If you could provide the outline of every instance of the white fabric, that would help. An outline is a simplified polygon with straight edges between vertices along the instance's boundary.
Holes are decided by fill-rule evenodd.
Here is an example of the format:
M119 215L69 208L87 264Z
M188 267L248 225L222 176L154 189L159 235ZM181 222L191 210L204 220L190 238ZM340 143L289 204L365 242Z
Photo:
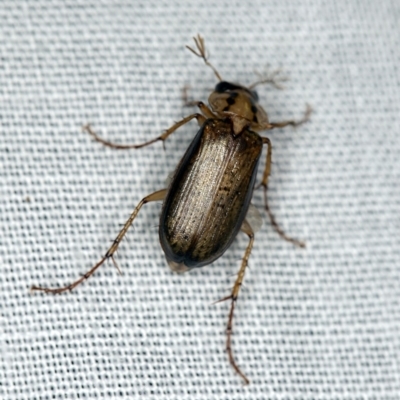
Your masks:
M400 3L395 0L366 1L340 0L218 2L154 1L25 1L3 0L0 4L0 285L0 399L97 399L101 398L190 399L399 399L400 387L400 34ZM56 296L28 292L32 284L57 286L73 282L102 256L137 202L146 195L161 188L198 129L194 121L167 140L165 153L160 143L137 151L118 151L102 147L79 129L87 121L105 138L121 143L140 142L154 137L192 111L182 106L181 88L190 84L189 97L205 101L216 80L211 70L184 48L198 32L204 35L212 61L224 79L249 85L255 80L254 69L281 67L290 78L282 92L270 87L259 87L260 100L273 122L302 116L307 101L315 109L310 122L299 128L267 132L273 143L273 169L269 192L271 210L287 233L308 242L304 251L278 238L264 214L264 226L258 234L234 321L234 354L252 383L244 388L226 359L224 334L229 303L211 304L228 293L248 239L241 233L229 251L213 265L179 276L169 271L157 239L159 203L145 205L116 256L124 275L120 276L110 262L74 292ZM253 202L262 210L262 191L256 191Z

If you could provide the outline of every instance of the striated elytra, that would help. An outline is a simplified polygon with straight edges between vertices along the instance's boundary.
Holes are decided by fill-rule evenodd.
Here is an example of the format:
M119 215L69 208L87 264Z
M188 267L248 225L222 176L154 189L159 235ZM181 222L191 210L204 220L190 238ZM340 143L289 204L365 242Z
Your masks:
M191 268L205 266L220 257L230 245L240 229L245 218L252 196L257 171L257 167L263 144L260 136L254 132L246 131L236 137L232 133L232 125L229 120L208 119L200 129L177 168L165 198L161 213L159 229L160 241L170 266L174 271L182 272Z

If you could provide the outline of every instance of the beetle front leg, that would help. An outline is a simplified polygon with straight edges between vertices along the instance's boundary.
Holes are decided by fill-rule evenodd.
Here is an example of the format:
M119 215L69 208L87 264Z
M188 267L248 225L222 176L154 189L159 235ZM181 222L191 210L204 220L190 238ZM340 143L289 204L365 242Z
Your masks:
M167 189L162 189L151 194L142 199L136 207L126 222L110 248L108 250L102 259L94 266L80 278L71 284L60 288L47 288L36 286L32 286L31 289L33 291L43 291L47 293L59 294L65 291L70 291L93 275L98 268L110 257L113 262L115 267L119 270L118 266L114 258L114 255L120 243L131 225L138 214L142 206L147 203L154 201L159 201L163 200L166 194Z
M94 138L98 142L108 147L116 149L124 149L122 150L131 149L136 149L144 147L152 144L158 141L164 141L175 131L180 127L187 123L193 119L196 118L200 126L205 122L206 118L202 115L198 113L194 113L184 118L180 121L176 123L159 136L149 141L139 144L129 144L123 145L114 143L106 140L102 138L91 128L90 124L84 125L81 129L86 132Z
M202 113L206 118L218 118L218 115L215 115L211 109L201 101L191 100L188 99L188 91L189 87L185 86L182 90L182 96L185 108L186 107L198 107ZM199 125L202 126L202 123L199 122Z
M301 241L291 237L287 236L277 222L269 207L267 198L268 180L270 173L271 169L272 153L272 147L271 142L269 138L263 137L262 139L264 144L267 144L268 148L267 150L266 165L264 170L263 177L261 183L257 187L263 186L264 190L264 200L265 208L270 219L271 224L274 228L277 233L285 240L290 242L299 247L305 247L305 243Z
M283 90L284 88L285 87L281 84L289 79L287 77L282 74L282 69L278 69L271 71L269 69L267 64L267 69L264 73L260 73L257 71L255 71L259 78L259 80L255 82L248 87L248 89L254 89L256 86L264 84L270 84L276 88L276 89Z
M310 116L312 112L312 107L308 104L306 104L306 110L302 119L297 121L296 120L292 120L280 122L273 122L266 124L263 128L266 130L268 130L276 128L282 128L290 125L291 126L295 127L299 126L308 121Z

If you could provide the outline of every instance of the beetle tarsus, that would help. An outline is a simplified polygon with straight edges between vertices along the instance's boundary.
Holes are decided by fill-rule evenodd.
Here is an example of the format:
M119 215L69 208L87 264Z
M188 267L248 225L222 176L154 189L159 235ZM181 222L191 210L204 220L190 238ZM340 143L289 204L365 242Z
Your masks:
M268 123L265 127L266 130L277 128L282 128L288 126L298 127L308 121L312 112L312 107L308 104L306 104L306 110L302 119L298 120L299 121L293 120L278 122L274 122Z
M263 74L255 70L255 74L259 77L259 80L255 82L247 88L252 89L259 85L266 84L270 84L276 88L276 89L283 90L285 87L280 83L288 81L288 78L282 74L282 70L281 68L274 70L270 71L269 69L269 65L266 66L266 70Z
M121 272L114 258L114 255L117 250L120 243L142 207L145 204L152 201L160 201L164 199L166 193L166 189L162 189L151 194L143 198L135 208L131 214L129 218L125 223L120 232L107 252L103 258L85 274L77 280L71 284L60 288L45 288L37 286L32 286L31 289L33 291L42 291L46 293L60 294L61 293L69 290L70 291L82 283L90 277L107 259L111 258L114 265L121 274Z
M250 256L254 241L254 233L249 223L245 219L242 225L241 230L249 236L249 242L245 252L239 272L231 292L231 294L222 299L216 302L222 302L230 299L231 303L226 332L227 339L226 340L226 350L228 355L229 361L236 373L242 378L245 385L249 384L250 382L246 375L242 371L236 362L233 354L232 347L232 342L233 320L235 304L237 300L243 281L246 269L248 265L248 261Z
M104 256L99 262L86 273L84 274L77 280L71 284L60 288L46 288L38 286L33 286L31 287L31 291L41 291L47 293L58 294L62 293L66 291L72 291L75 287L79 285L89 278L108 258L107 256Z
M199 101L193 100L189 100L188 92L190 88L190 85L185 85L182 89L182 94L183 106L186 107L193 107L198 106Z
M231 306L229 315L229 319L226 331L227 338L226 345L226 350L228 354L229 360L230 363L235 371L243 380L244 385L248 385L250 382L246 375L242 372L240 368L237 364L235 360L233 355L231 337L232 339L232 324L235 304L237 299L232 299Z
M155 138L149 141L143 143L137 144L126 144L126 145L114 143L106 140L99 136L92 128L90 124L87 124L82 127L83 131L87 133L91 136L93 137L93 139L107 147L109 147L115 149L123 150L134 149L138 149L152 144L160 140L163 140L162 135Z

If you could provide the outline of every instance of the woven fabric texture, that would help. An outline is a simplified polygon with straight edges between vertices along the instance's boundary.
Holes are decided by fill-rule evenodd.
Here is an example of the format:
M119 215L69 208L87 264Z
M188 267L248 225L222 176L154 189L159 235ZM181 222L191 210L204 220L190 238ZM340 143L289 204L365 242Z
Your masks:
M206 400L325 399L400 399L400 4L397 0L216 1L0 1L0 399L202 399ZM258 78L253 72L279 68L289 78L283 91L264 85L256 90L272 122L301 117L308 102L315 109L307 125L264 133L273 142L273 164L268 203L286 233L306 241L307 249L299 249L281 239L274 231L263 208L262 190L255 191L253 202L263 214L264 225L257 235L235 316L233 346L237 361L252 383L244 388L229 364L225 350L225 332L229 303L211 304L229 293L248 241L241 232L229 250L212 265L179 276L169 270L159 243L157 228L161 203L146 204L117 252L121 277L110 261L89 280L71 292L56 296L29 292L30 285L59 286L74 281L100 259L141 197L161 188L199 128L193 121L168 138L165 152L160 143L139 150L125 151L105 148L80 130L88 122L106 139L120 143L139 143L153 138L193 110L183 106L182 89L187 85L189 98L206 101L217 79L205 64L184 48L198 32L205 37L211 60L224 79L249 85Z

